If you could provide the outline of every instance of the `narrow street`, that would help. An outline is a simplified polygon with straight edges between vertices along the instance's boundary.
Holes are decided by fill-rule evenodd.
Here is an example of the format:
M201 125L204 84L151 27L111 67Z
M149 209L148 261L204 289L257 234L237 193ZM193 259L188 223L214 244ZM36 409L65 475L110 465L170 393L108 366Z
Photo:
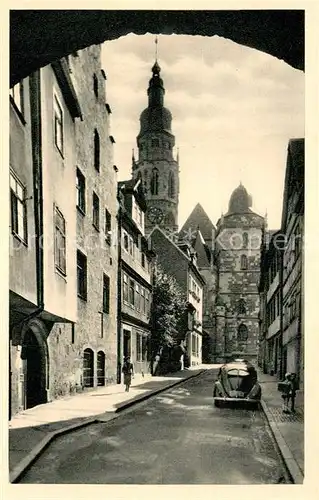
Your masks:
M20 483L40 483L59 484L63 483L110 484L271 484L285 481L283 467L274 446L270 432L262 412L231 407L215 408L212 399L213 382L216 376L216 370L211 370L128 410L116 419L106 424L101 423L87 427L58 438L49 447L22 478Z

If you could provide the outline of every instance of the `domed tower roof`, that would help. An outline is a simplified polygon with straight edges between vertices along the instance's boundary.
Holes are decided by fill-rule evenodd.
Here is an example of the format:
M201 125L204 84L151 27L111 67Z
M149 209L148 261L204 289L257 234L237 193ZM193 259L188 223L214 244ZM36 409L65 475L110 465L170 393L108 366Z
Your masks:
M148 132L158 132L165 131L171 133L171 128L172 116L170 111L164 107L164 98L165 90L163 81L160 75L161 68L156 60L152 68L152 72L153 74L149 82L148 93L148 107L140 114L140 131L139 136L143 135Z
M230 198L229 205L228 214L235 213L244 213L251 212L250 208L252 205L252 198L248 193L245 187L240 183L240 184L233 192Z

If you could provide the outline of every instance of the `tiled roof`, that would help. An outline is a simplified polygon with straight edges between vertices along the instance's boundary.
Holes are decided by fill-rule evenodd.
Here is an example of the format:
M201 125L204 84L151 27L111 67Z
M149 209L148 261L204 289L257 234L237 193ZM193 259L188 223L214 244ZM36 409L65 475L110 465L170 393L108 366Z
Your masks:
M193 210L182 227L179 234L182 239L186 233L187 233L191 230L195 232L199 229L205 241L209 240L210 242L212 239L212 233L215 229L214 225L200 204L198 203Z

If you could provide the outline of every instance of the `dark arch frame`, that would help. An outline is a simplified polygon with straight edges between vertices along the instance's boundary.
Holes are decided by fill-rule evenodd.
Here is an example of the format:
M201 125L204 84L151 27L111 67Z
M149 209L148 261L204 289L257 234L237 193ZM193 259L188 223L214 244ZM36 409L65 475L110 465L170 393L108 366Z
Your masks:
M148 33L179 34L210 36L216 35L270 54L297 69L304 70L304 28L305 10L289 10L241 10L237 11L225 10L188 11L150 10L137 11L117 10L10 10L10 87L41 67L91 45L118 38L130 33L141 35Z

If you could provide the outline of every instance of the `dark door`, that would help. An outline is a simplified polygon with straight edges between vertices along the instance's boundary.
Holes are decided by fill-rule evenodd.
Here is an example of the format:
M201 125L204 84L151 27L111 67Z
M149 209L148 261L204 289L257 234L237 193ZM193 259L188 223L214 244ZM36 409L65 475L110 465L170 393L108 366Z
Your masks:
M85 349L84 351L83 368L83 383L84 387L93 387L94 383L94 358L93 351L90 349Z
M35 336L31 330L29 330L26 335L25 339L26 359L26 408L31 408L35 406L46 402L45 387L45 363L44 354Z
M124 328L123 335L123 353L124 357L131 356L131 333L129 330L125 330Z
M105 384L105 356L104 352L100 351L97 354L97 385L100 386L104 386Z

